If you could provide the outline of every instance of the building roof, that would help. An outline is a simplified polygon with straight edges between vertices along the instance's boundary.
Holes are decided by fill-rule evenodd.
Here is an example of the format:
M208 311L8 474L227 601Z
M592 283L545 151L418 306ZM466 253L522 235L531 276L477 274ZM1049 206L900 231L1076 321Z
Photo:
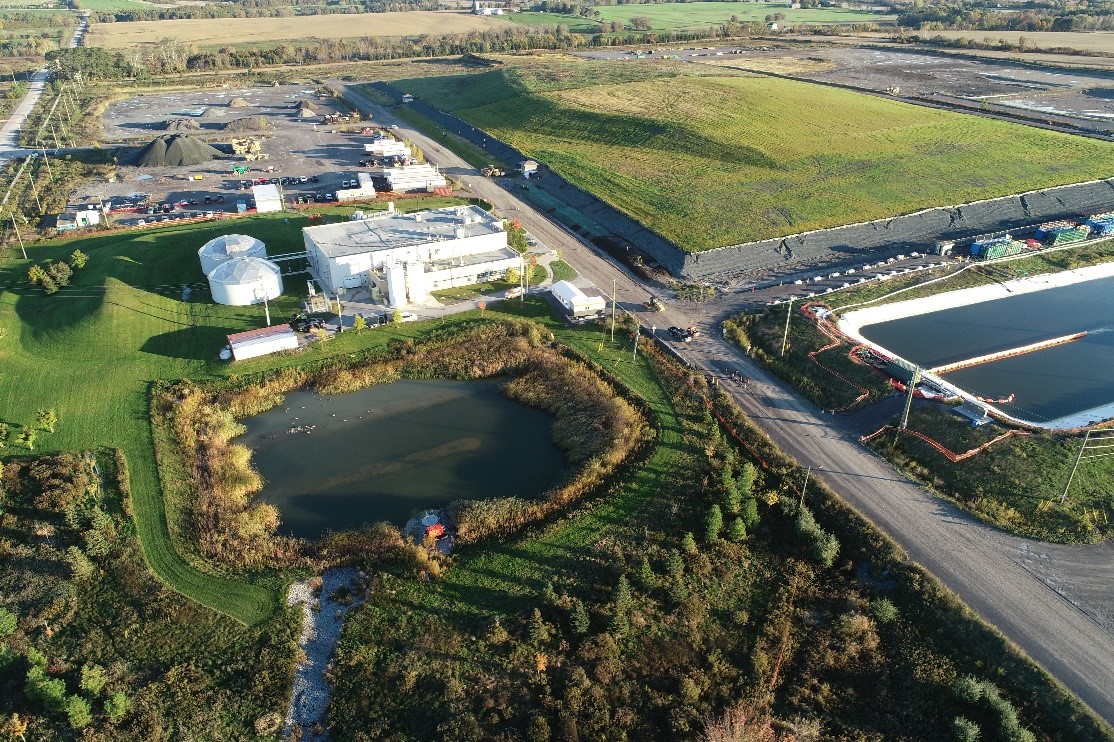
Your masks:
M208 280L212 283L231 285L245 285L255 283L282 273L276 264L264 259L255 257L234 257L214 268L208 275Z
M228 258L261 251L265 255L265 245L255 237L239 234L229 234L219 236L205 243L198 251L200 256L208 256L216 258Z
M324 255L332 258L457 239L457 230L462 230L464 238L503 232L502 221L475 206L430 210L404 215L391 212L383 217L303 228L304 232Z
M253 195L258 204L265 200L281 200L277 184L264 184L262 185L256 185L252 187Z
M258 342L275 338L296 337L295 333L288 324L282 324L228 335L227 338L230 345L234 347Z

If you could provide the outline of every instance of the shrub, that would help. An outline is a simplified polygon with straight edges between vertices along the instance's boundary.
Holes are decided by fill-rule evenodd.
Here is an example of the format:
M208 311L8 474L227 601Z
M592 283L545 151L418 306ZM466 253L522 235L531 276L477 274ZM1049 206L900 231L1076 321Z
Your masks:
M117 692L105 701L104 707L105 713L111 722L117 723L125 716L130 709L130 701L123 692Z
M839 550L839 544L835 536L824 531L820 528L811 512L807 508L801 507L797 518L796 525L797 533L804 538L813 558L826 568L832 567Z
M953 720L952 727L957 742L978 742L981 736L981 731L978 724L962 716L958 716Z
M713 543L720 538L723 527L723 519L722 512L719 505L713 504L708 511L705 520L705 541L708 543Z
M90 695L94 697L100 694L107 682L107 675L104 668L94 663L88 663L83 666L81 672L80 687Z
M10 611L0 606L0 638L9 636L15 632L18 626L18 617Z
M80 729L89 725L93 719L89 704L84 698L75 695L67 698L65 702L65 712L70 726L75 729Z
M728 540L734 543L740 543L745 540L747 536L747 532L745 524L741 518L735 518L729 525L727 529L726 536Z
M885 624L895 620L898 616L898 610L894 604L887 598L882 597L872 600L870 608L871 614L879 624Z

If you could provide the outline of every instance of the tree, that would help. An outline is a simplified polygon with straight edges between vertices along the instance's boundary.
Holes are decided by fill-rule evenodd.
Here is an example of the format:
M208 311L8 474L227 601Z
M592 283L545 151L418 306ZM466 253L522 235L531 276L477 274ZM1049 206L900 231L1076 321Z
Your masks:
M685 553L692 554L696 553L697 547L694 536L691 532L686 532L682 540L682 548Z
M84 268L88 260L88 256L79 249L77 249L71 254L70 263L74 269L80 269Z
M357 314L354 316L353 327L356 331L363 330L367 328L367 322L363 315Z
M617 637L625 636L629 629L629 620L633 605L633 601L626 575L621 575L613 596L613 614L610 626L611 633Z
M0 450L6 447L7 442L9 434L9 427L7 423L0 422Z
M506 270L505 277L505 281L508 283L519 283L521 279L521 273L517 268L511 267Z
M402 310L399 308L395 308L392 312L391 318L393 324L400 324L402 321Z
M637 16L631 18L629 24L632 30L637 30L647 31L652 29L652 20L646 16Z
M895 620L898 616L898 610L894 604L888 598L880 597L871 601L870 610L873 617L880 624L885 624Z
M91 697L95 697L99 695L107 682L107 675L104 667L94 663L88 663L82 666L80 684L81 689L87 692Z
M706 527L705 539L707 543L712 543L719 539L723 528L723 516L719 504L713 504L709 509L705 519L705 529Z
M547 721L543 716L535 715L531 719L526 736L528 742L550 742L551 738L551 730Z
M21 717L16 713L12 713L7 722L4 728L6 732L10 735L12 739L17 738L21 740L25 738L25 734L28 726L28 719Z
M40 284L45 294L50 295L57 293L59 287L55 281L49 275L45 275L40 282Z
M130 708L130 701L123 692L117 692L105 701L104 710L110 721L114 723L120 721Z
M544 620L539 609L535 608L532 613L530 621L530 642L536 646L541 646L548 642L550 635L550 629L548 625Z
M740 543L746 539L747 533L745 524L741 518L735 518L730 524L727 529L726 534L727 539L734 543Z
M57 423L57 415L54 408L44 409L40 408L37 412L37 424L39 428L54 434Z
M759 522L759 516L757 502L756 498L750 497L743 500L740 510L740 517L748 529L753 529Z
M51 279L60 287L69 285L73 272L69 264L63 261L50 263L46 270Z
M17 443L29 450L34 450L37 434L35 430L30 428L24 428L17 438Z
M742 466L736 479L736 487L740 497L745 499L753 496L753 487L757 474L757 469L752 463L746 462Z
M570 620L571 626L574 632L579 635L583 635L587 634L590 628L590 618L586 607L582 600L577 599L574 603Z
M47 274L41 266L37 265L32 265L28 271L28 279L33 284L41 284L44 280L48 278Z
M981 730L978 724L962 716L957 716L953 721L952 728L957 742L978 742L981 737Z
M482 316L487 307L487 302L481 299L477 303L477 307L480 311ZM536 717L539 718L541 717Z
M14 633L18 626L18 616L4 608L0 607L0 638L6 637Z
M81 549L76 546L70 546L66 551L65 557L71 569L74 578L80 580L85 580L92 576L95 571L95 567L89 558Z
M70 726L75 729L81 729L88 725L93 719L88 702L80 696L75 695L67 698L65 702L65 710Z
M654 589L657 584L657 576L654 571L647 555L643 554L639 567L638 574L638 581L644 591L649 591Z

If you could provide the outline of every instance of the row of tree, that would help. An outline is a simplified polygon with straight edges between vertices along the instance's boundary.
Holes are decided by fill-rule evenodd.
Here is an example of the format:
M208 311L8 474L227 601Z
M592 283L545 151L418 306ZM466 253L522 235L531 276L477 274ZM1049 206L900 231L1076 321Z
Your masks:
M53 261L42 265L34 264L28 269L28 279L32 285L40 286L46 295L53 294L70 284L74 270L79 270L85 267L89 257L79 249L75 249L68 261Z

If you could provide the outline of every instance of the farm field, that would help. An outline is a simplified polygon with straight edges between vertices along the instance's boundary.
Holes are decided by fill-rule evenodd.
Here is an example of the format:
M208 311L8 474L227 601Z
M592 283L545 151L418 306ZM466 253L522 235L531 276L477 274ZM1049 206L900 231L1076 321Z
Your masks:
M763 2L696 2L646 5L602 5L594 9L599 12L599 20L629 22L632 17L645 17L650 19L652 31L678 30L716 26L726 23L734 16L741 22L764 22L767 15L781 13L785 15L784 25L858 23L892 21L896 16L845 9L790 9L785 3Z
M571 33L593 33L598 31L598 24L596 20L580 16L554 13L525 11L527 12L517 12L503 19L517 24L535 27L555 27L561 25L568 27Z
M548 77L536 70L499 70L468 77L405 81L405 88L422 99L444 107L548 165L575 184L594 193L691 252L1002 195L1105 176L1114 165L1114 151L1105 143L798 82L746 75L691 77L600 84L562 68ZM654 70L656 65L611 62L616 70Z
M129 48L141 44L153 44L164 38L201 46L227 46L232 39L238 44L319 38L354 38L370 36L442 35L489 29L506 24L507 20L455 11L414 11L414 12L329 15L281 18L238 18L192 19L93 24L90 29L87 45L115 49Z
M1088 52L1099 52L1107 54L1114 54L1114 32L1059 32L1041 31L1035 32L959 30L934 30L917 33L924 38L939 36L950 39L967 38L974 42L987 43L998 43L1001 39L1012 44L1019 44L1019 38L1023 38L1027 47L1044 49L1065 48Z

